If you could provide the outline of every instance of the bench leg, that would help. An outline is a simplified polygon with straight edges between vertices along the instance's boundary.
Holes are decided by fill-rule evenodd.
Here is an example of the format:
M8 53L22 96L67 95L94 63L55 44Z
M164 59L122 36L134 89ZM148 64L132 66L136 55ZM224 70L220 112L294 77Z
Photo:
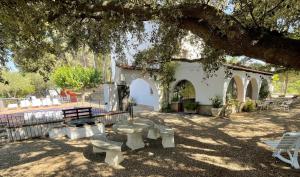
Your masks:
M152 139L158 139L160 136L159 130L155 128L150 128L148 132L147 138Z
M127 134L127 140L126 144L130 149L134 150L142 148L144 148L145 145L142 138L142 134L141 132L137 132L135 133Z
M174 135L170 134L165 134L163 135L162 136L162 144L164 148L174 148L175 146L174 139Z
M298 161L298 155L300 147L300 140L298 140L297 143L296 147L295 147L291 161L292 161L292 164L291 165L296 169L300 169L300 167Z
M120 164L124 159L123 155L121 151L109 150L110 151L106 151L106 155L105 162L111 166L115 166L113 167L119 166L119 162Z
M294 168L296 169L300 169L298 161L298 151L294 151L293 155L288 151L287 151L289 158L289 159L286 158L281 155L282 152L279 150L278 150L274 152L272 156L277 158L282 161L289 164Z

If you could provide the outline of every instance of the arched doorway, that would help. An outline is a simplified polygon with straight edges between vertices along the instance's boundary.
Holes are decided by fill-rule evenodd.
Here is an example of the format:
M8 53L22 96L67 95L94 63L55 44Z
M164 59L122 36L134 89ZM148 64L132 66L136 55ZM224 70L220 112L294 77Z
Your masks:
M235 99L240 101L244 101L243 94L244 96L243 92L244 94L243 84L241 78L237 76L236 76L232 78L229 83L226 91L226 101L231 99Z
M178 82L177 83L173 89L172 102L178 102L178 110L179 112L183 112L184 110L184 105L187 104L195 103L196 101L196 91L194 86L190 81L186 80L182 80Z
M258 98L258 88L256 80L253 77L249 82L246 89L246 98L249 98L253 100L257 100Z
M261 100L266 99L269 95L270 94L269 89L268 81L266 79L262 79L261 88L260 86L259 95L259 99Z
M156 90L155 86L150 85L148 82L142 79L136 79L132 81L130 85L130 97L134 99L135 103L138 105L144 106L148 106L152 108L154 110L159 110L159 98L157 94L157 90Z

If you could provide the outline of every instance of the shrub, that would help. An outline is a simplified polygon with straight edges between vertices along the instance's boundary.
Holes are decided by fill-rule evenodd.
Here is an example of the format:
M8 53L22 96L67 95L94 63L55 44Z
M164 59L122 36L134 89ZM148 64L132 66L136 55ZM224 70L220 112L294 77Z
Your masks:
M266 99L270 94L268 84L266 80L263 80L259 93L259 99L262 100Z
M189 101L185 103L184 104L184 108L188 110L196 110L198 106L198 103L196 102Z
M23 74L18 72L10 72L6 71L2 73L2 75L3 79L7 82L1 83L0 84L0 95L2 95L2 97L24 97L27 95L35 92L35 88L31 83L30 76L29 78L27 74Z
M250 112L255 110L255 102L253 100L249 99L248 101L247 99L244 105L242 110L245 112Z
M167 112L171 112L172 111L171 108L170 104L166 102L163 102L162 106L161 111L167 113Z
M129 97L128 102L133 105L135 106L137 103L135 98L131 97Z
M212 103L212 107L215 108L221 108L222 106L222 98L219 96L215 96L211 98L210 99Z
M101 77L100 72L92 68L85 68L81 66L72 67L68 66L64 66L58 68L53 72L51 77L56 85L62 88L66 88L76 90L80 90L86 88L92 88L97 86L101 81Z
M177 96L176 96L172 98L172 102L178 102L179 101L179 97Z

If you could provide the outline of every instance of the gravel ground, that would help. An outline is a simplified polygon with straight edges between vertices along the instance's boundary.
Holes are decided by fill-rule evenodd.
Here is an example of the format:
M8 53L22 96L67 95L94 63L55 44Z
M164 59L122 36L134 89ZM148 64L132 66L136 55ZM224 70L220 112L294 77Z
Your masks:
M300 171L292 169L287 165L271 157L272 151L261 142L264 140L277 138L281 136L284 131L300 131L300 105L297 106L289 113L274 111L269 111L237 114L230 119L219 119L194 115L167 114L159 113L142 113L141 117L145 117L169 126L175 128L175 133L176 148L168 149L163 149L161 145L161 140L149 140L145 139L146 147L140 150L132 151L124 146L123 148L125 159L121 164L124 169L114 169L105 164L103 154L93 154L91 146L88 139L73 141L65 139L52 140L46 138L0 145L0 176L118 176L122 177L131 176L196 176L211 177L209 176L236 177L248 176L259 177L269 176L276 177L295 177L300 176ZM111 140L123 141L127 140L125 136L113 134L108 127L109 137Z

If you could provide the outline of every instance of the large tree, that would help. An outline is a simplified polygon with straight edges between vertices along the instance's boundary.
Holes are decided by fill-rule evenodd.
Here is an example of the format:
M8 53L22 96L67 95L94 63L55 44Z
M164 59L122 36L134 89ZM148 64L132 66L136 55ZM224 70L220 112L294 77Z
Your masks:
M189 31L204 40L206 44L219 52L224 51L227 55L238 56L243 55L254 58L273 64L300 69L300 42L299 38L300 14L300 0L73 0L64 0L60 1L48 0L0 0L0 52L7 51L13 52L15 59L17 63L38 61L46 53L51 53L57 56L62 52L71 48L75 48L83 44L87 44L96 52L113 50L121 59L125 56L123 50L128 43L129 34L137 40L148 40L153 44L153 48L160 53L166 53L169 55L159 55L166 58L178 51L178 44L183 36ZM156 24L156 28L150 36L144 36L144 21L150 21Z

